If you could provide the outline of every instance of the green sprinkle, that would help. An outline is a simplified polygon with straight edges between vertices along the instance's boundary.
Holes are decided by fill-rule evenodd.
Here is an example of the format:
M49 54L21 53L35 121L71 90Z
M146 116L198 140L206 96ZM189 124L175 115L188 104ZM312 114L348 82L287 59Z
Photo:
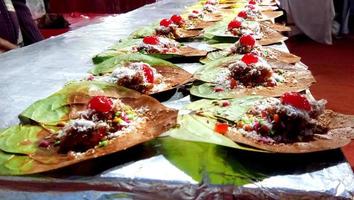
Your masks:
M136 116L132 113L131 114L127 114L128 119L131 120L135 119Z
M108 145L108 141L106 140L102 140L104 141L100 141L98 146L100 147L104 147Z

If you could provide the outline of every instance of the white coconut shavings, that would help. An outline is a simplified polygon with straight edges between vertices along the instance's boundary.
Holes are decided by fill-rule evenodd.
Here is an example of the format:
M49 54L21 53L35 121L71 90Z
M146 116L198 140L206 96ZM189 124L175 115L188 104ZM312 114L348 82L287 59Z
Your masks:
M203 10L207 11L208 12L213 13L217 11L217 7L211 4L205 4L203 8Z
M203 12L199 11L194 11L188 15L188 18L191 19L198 18L203 19L205 16Z
M215 78L215 83L216 83L221 86L228 88L230 87L230 79L229 81L230 74L230 70L227 68L223 68L223 69L219 71Z
M138 45L137 49L143 49L147 51L147 52L152 51L156 51L162 53L170 51L175 51L180 45L179 43L173 40L163 37L158 37L159 43L155 45L147 44L146 44L143 42L142 42Z
M118 137L129 133L133 133L138 129L142 127L140 126L146 122L146 118L144 117L138 117L134 119L135 120L129 123L126 123L126 125L121 124L124 126L121 130L120 130L113 133L109 133L107 137L110 139Z
M68 128L72 128L78 131L79 132L84 132L91 129L94 129L96 125L93 121L88 120L84 119L74 119L76 120L71 120L64 128L64 130Z

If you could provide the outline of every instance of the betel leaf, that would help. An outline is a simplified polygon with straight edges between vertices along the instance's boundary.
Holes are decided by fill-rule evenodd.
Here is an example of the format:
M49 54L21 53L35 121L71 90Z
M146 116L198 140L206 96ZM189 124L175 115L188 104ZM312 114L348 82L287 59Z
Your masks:
M105 50L104 52L100 53L92 58L93 63L96 65L101 63L108 59L113 57L119 54L121 54L116 50Z
M29 107L23 112L21 113L19 117L22 122L23 123L27 124L31 123L31 119L32 120L39 122L45 122L45 124L50 125L55 125L59 122L67 120L67 115L69 112L69 107L65 105L67 105L67 96L64 94L57 93L53 95L48 97L44 100L40 100L36 102Z
M36 152L38 149L39 142L46 136L50 133L42 128L43 127L37 126L22 125L18 125L9 128L5 130L0 133L0 150L1 150L8 153L25 154L30 154Z
M228 56L229 52L228 51L224 51L218 50L220 51L215 51L208 53L208 55L204 58L200 59L200 62L204 64L207 64L211 62L225 57Z
M197 79L207 82L213 82L216 80L216 76L218 76L219 72L223 70L224 67L231 63L233 63L241 59L241 55L232 55L234 56L223 57L210 62L202 66L196 71L194 75Z
M231 48L233 45L232 43L218 43L214 44L210 44L211 47L216 49L223 50Z
M133 53L129 54L123 54L115 55L114 57L110 58L99 64L94 66L90 71L93 75L99 75L108 73L112 72L120 65L126 62L142 62L147 63L153 67L157 65L160 66L176 67L175 65L167 61L157 58L139 53Z
M104 61L117 55L126 53L132 51L132 47L141 43L142 39L138 39L128 38L126 39L120 40L120 41L101 53L98 54L92 58L92 60L94 64L98 64Z
M92 81L78 81L76 82L72 82L66 85L63 89L44 99L40 100L29 106L26 110L21 113L19 117L22 122L26 124L32 121L38 122L42 125L46 125L53 126L57 125L68 120L70 111L69 104L82 104L87 103L91 96L106 95L104 96L116 97L122 95L128 96L130 90L122 87L118 87L114 84L104 82Z
M235 156L231 156L241 152L239 152L231 148L224 147L214 144L179 140L169 137L159 138L161 144L162 154L174 165L185 173L192 177L196 181L200 183L211 184L226 184L240 186L253 182L256 180L260 180L265 178L265 176L259 172L248 169L240 162L239 162Z
M133 46L137 45L142 42L143 39L136 39L129 38L121 40L119 42L115 44L111 47L108 49L112 50L129 51L130 51Z
M35 161L29 157L24 155L9 154L2 151L0 151L0 175L18 175L25 174L33 168L33 164Z
M160 24L158 23L152 23L152 24L142 27L138 29L132 33L131 33L129 37L134 39L141 38L148 36L154 35L155 33L155 28Z
M170 130L164 134L177 139L190 141L210 143L239 149L253 151L260 151L255 149L251 148L244 147L237 144L228 138L214 131L215 124L217 123L217 120L215 119L204 117L193 114L187 114L185 115L179 115L177 122L179 126L175 128Z
M213 116L220 118L226 119L231 121L235 121L239 120L242 115L245 114L254 103L262 98L263 97L257 96L248 96L248 97L226 100L208 100L204 99L196 101L191 103L186 106L186 109L193 111L196 111L205 113L209 113Z
M239 97L239 94L236 92L230 89L224 89L224 91L220 91L216 92L214 89L215 87L216 86L210 83L203 83L205 84L197 85L193 85L191 89L190 88L190 93L195 96L210 99L228 99L235 98Z
M107 50L97 55L93 58L93 63L97 64L101 63L106 60L121 54L133 53L133 47L138 45L142 42L142 38L136 39L129 38L127 39L122 40L111 47ZM184 55L182 55L174 53L170 53L164 54L160 53L148 54L148 55L165 60L173 58L180 57L188 56L188 54L183 54L184 52L181 53Z
M214 40L219 42L228 43L237 41L237 37L233 35L229 32L227 31L227 27L228 23L233 19L229 17L228 17L223 20L214 24L213 26L206 28L204 34L204 38L207 40Z
M215 82L218 78L219 75L224 71L229 71L227 68L228 65L237 61L240 60L242 55L231 55L233 56L223 57L222 57L213 61L211 61L198 69L195 73L194 75L195 77L196 78L205 82L209 82L211 83Z

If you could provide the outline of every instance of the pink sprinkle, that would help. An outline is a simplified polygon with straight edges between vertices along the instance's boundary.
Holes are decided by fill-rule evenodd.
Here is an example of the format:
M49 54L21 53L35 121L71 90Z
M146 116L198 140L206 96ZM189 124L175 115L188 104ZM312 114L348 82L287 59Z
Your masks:
M42 148L46 148L49 147L50 143L49 141L43 140L39 143L39 145L38 146Z
M215 87L214 90L216 92L221 92L225 90L223 88Z
M96 78L92 75L89 75L87 78L87 80L91 81L95 79Z
M224 101L222 104L223 108L224 107L230 106L230 102L228 101Z

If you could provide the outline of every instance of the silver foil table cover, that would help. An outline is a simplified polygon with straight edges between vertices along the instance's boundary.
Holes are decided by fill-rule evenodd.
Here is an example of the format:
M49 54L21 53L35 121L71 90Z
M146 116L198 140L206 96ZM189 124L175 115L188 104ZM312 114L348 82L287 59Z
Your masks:
M205 143L187 142L166 137L154 140L114 154L52 172L34 176L16 177L0 177L0 199L138 199L232 199L236 197L249 199L320 198L326 199L341 198L354 198L354 174L340 150L336 150L311 154L293 155L264 154L242 151ZM68 81L84 78L91 65L91 58L104 50L120 39L124 38L136 29L162 18L179 13L187 6L197 2L194 0L164 0L121 15L107 17L102 21L36 44L0 55L0 66L2 70L0 82L0 129L18 123L17 115L32 103L57 91ZM176 108L181 108L191 100L178 91L165 105ZM199 64L184 63L179 65L191 72L198 68ZM201 47L206 46L201 42L188 43ZM287 49L283 44L276 47L285 50Z

